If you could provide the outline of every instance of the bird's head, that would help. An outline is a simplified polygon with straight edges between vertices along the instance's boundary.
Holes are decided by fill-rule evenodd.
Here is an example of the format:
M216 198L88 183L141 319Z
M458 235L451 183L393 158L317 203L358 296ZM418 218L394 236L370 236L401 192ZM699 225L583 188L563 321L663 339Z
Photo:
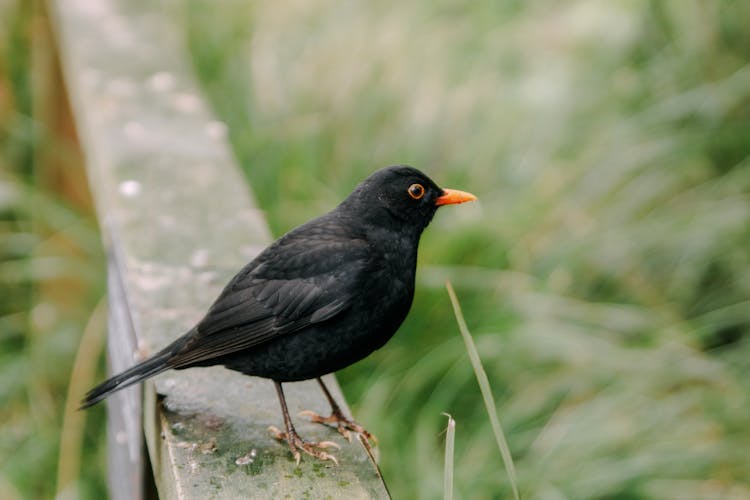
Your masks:
M395 229L416 230L418 235L428 225L440 205L455 204L476 200L474 195L462 191L441 188L421 171L409 166L394 166L378 170L363 181L347 199L342 203L341 208L373 224Z

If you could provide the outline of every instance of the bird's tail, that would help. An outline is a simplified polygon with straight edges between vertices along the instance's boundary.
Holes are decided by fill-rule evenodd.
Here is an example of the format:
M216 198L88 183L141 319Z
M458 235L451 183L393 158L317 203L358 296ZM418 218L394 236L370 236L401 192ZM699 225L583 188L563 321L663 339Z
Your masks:
M85 409L90 407L106 398L111 394L119 390L147 379L173 367L170 361L174 356L175 352L182 346L180 340L170 345L152 357L112 377L88 391L81 402L79 409Z

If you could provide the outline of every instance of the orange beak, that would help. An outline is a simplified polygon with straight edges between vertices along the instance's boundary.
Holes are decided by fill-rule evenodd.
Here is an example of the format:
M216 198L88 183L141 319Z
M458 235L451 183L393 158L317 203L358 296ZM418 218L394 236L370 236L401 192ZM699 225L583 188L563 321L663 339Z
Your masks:
M438 206L449 204L458 204L472 201L477 200L476 196L470 193L462 191L450 189L443 189L443 194L435 200L435 205Z

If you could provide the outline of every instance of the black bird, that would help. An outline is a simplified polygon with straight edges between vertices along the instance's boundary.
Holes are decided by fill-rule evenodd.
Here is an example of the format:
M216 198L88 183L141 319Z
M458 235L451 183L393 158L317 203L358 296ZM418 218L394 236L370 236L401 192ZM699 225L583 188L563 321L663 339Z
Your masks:
M290 418L282 389L282 383L316 378L332 408L332 415L324 418L307 411L314 421L335 424L340 433L348 437L350 430L365 435L364 444L374 437L354 421L345 417L320 378L354 363L381 347L394 335L409 311L413 298L418 245L421 234L441 205L461 203L477 199L474 195L461 191L441 188L419 170L406 166L396 166L379 170L367 178L335 209L292 230L273 243L242 269L226 286L202 320L188 332L150 358L100 384L87 393L80 408L88 408L116 391L170 369L218 365L249 375L273 379L280 400L286 432L276 431L276 438L286 440L298 463L301 450L320 459L336 459L322 449L335 444L329 442L311 443L298 437Z

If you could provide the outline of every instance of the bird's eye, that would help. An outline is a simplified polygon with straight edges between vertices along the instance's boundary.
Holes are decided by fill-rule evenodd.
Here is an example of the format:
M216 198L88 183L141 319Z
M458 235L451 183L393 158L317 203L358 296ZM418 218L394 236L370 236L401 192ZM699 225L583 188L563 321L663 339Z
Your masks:
M425 188L420 184L417 183L410 185L408 189L408 193L413 199L418 200L423 197L425 193Z

